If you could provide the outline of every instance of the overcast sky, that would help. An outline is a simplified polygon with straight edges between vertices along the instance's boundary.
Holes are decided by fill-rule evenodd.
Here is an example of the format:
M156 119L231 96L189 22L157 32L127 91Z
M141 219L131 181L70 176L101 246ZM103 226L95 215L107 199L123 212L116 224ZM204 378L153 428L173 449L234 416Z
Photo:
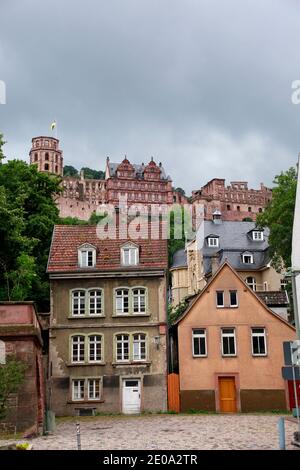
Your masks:
M162 162L174 185L184 187L188 193L200 187L213 177L222 177L228 180L248 180L251 186L258 188L260 181L270 185L275 174L295 164L300 147L300 105L291 104L292 82L300 77L300 2L296 0L163 0L0 0L0 80L5 81L7 89L7 105L0 105L0 130L8 141L5 150L7 157L28 159L32 136L51 134L50 123L55 118L58 123L58 135L66 164L104 169L106 156L110 156L111 161L122 161L124 154L134 163L148 162L151 156Z

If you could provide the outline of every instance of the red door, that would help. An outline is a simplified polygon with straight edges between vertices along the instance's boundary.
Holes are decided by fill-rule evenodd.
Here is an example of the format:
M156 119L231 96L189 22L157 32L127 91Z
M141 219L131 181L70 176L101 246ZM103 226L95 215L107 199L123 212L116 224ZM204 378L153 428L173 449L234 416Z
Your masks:
M295 408L296 408L295 399L294 386L294 382L291 380L288 381L289 399L290 405L290 409ZM297 380L296 382L296 386L298 403L298 407L300 407L300 380Z

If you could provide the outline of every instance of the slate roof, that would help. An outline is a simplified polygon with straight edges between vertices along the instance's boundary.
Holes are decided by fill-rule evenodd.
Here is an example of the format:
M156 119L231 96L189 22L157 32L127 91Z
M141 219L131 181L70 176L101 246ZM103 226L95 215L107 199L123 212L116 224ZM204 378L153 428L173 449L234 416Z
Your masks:
M268 252L268 243L269 229L264 229L264 241L253 241L250 232L256 228L255 222L223 221L220 223L215 223L207 219L204 224L203 262L205 273L211 272L211 259L215 254L219 259L219 264L221 264L226 260L234 269L239 270L255 271L263 268L269 263L270 259ZM187 265L186 250L179 250L174 256L172 268ZM253 254L254 264L243 264L241 255L245 252L249 252ZM207 236L217 236L219 240L219 247L209 247L207 241ZM197 236L199 249L201 248L200 233Z
M130 239L109 239L103 240L98 238L96 231L96 226L78 226L56 225L54 228L48 262L47 273L72 272L85 272L110 271L119 270L124 271L150 269L167 269L168 263L167 240L155 239L148 239L132 240L132 242L139 247L139 264L136 266L125 267L121 265L120 252L122 246L131 241ZM78 267L78 248L85 243L93 245L97 249L96 258L96 264L95 268L82 268Z
M147 165L137 164L131 164L133 167L135 171L135 175L134 175L136 178L143 179L143 173ZM121 163L113 163L109 162L109 166L110 176L112 177L116 176L116 172L118 167ZM166 180L171 181L171 180L170 176L167 176L163 167L161 166L158 168L161 170L160 177L161 180Z
M286 291L266 291L264 292L256 292L256 294L266 305L274 307L279 306L287 306L289 303L289 299L288 299Z
M187 266L187 257L186 250L184 249L180 249L174 253L172 265L172 268L176 268L185 267Z

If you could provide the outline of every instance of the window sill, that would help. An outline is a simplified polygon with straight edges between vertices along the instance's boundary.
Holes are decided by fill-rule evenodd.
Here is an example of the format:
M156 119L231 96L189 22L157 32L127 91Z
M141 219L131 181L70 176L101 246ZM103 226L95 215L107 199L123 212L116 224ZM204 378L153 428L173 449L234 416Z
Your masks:
M127 313L125 314L116 314L112 315L112 318L118 318L139 317L150 317L151 314L149 313Z
M266 358L269 356L266 354L252 354L252 357L255 358Z
M105 315L101 315L103 314L99 315L80 315L76 316L72 315L74 316L69 315L67 318L71 320L85 319L96 318L105 318Z
M195 359L200 358L200 359L203 358L207 358L208 357L207 353L206 355L193 355L193 358L197 358Z
M91 400L87 401L85 400L81 401L73 400L69 400L68 399L67 404L82 405L91 405L99 403L103 403L106 401L102 399L103 400Z
M222 358L236 358L239 357L235 354L227 355L222 354Z
M147 367L151 365L151 361L129 361L125 362L126 361L122 362L112 362L112 366L114 367L121 366L138 366L143 365Z
M105 366L106 364L106 362L95 362L83 363L80 362L76 363L66 363L66 366L69 367L87 366Z

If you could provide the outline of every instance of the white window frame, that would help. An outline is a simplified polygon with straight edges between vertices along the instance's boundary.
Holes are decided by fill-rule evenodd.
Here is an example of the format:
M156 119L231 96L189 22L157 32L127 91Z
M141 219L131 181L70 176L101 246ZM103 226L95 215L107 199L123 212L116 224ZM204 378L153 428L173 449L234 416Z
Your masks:
M250 288L255 292L257 287L255 286L257 286L256 279L254 276L248 276L245 280L245 281L249 288ZM252 279L252 282L247 281L250 279Z
M238 299L238 291L233 289L232 289L230 290L229 291L229 304L230 308L235 308L239 306ZM231 303L231 293L235 293L236 295L236 303L234 304Z
M71 291L71 304L72 302L71 311L72 317L81 317L85 316L86 312L86 293L85 289L75 289ZM79 307L81 303L80 301L83 297L84 312L82 313L80 313L80 307L79 309L77 306L79 313L74 313L75 309L75 295L79 293L83 293L82 297L80 294L77 298L78 298L78 305Z
M208 247L219 247L219 238L217 237L208 237Z
M130 334L126 333L119 333L115 335L115 345L116 351L115 349L116 358L116 362L120 363L125 362L129 362L130 360ZM125 346L124 348L125 343L128 343L128 356L125 360ZM121 344L121 359L118 358L118 344ZM122 339L118 341L118 337L122 337ZM125 341L124 337L128 337L127 338Z
M96 333L94 334L89 334L87 338L88 340L88 362L91 363L99 363L103 362L103 335ZM97 346L100 345L100 359L97 359ZM91 354L92 349L93 350L93 354Z
M223 308L225 307L224 296L224 291L220 290L216 290L216 307L219 308ZM223 299L223 303L222 305L218 305L218 293L222 293Z
M135 287L133 288L132 289L132 313L133 315L146 314L147 304L147 292L146 288L142 287ZM135 301L137 298L138 307L138 311L135 311ZM144 299L144 308L145 309L141 310L142 301L140 300ZM133 293L138 290L138 294ZM145 291L142 294L141 291Z
M196 328L192 330L192 349L193 357L207 357L208 354L207 349L207 338L206 329L204 328ZM200 353L198 354L195 353L195 340L198 340L199 342L199 351L201 350L200 343L201 343L201 339L204 339L205 351L204 355ZM202 331L205 333L195 333L198 331Z
M263 327L251 327L251 340L252 356L257 357L263 357L267 356L267 346L266 333L266 329ZM253 343L254 337L258 338L263 337L264 339L265 353L254 353L254 345ZM263 330L263 332L261 333L254 333L253 330Z
M80 378L76 379L72 379L72 401L84 401L85 397L85 379ZM83 382L83 395L82 397L80 393L80 397L75 397L75 382ZM80 389L80 392L82 392L82 388L78 383L77 388L79 385Z
M131 309L130 302L130 288L124 287L120 287L115 289L114 294L115 292L115 300L114 298L115 304L115 314L119 316L131 315L130 314ZM124 300L126 296L128 300L128 308L127 306L128 311L124 313L124 306L125 302ZM119 311L118 307L118 299L121 299L122 307ZM118 295L118 291L122 291L124 292L120 295ZM126 294L124 291L127 291Z
M89 316L94 316L98 317L103 315L103 290L98 288L92 288L90 289L89 289L87 293L89 294L87 295L88 301L88 312ZM98 301L100 298L100 312L97 312L97 307ZM91 304L93 301L93 305L95 312L91 314ZM91 294L96 293L96 296Z
M225 357L236 357L237 355L236 339L236 335L235 328L231 327L224 327L222 328L221 329L221 340L222 356ZM224 346L223 339L226 338L231 338L233 337L234 339L234 348L235 352L229 354L224 352ZM233 330L233 333L225 333L225 330Z
M264 239L264 232L262 231L257 230L253 230L252 233L252 240L255 241L263 241Z
M90 245L84 245L78 249L78 261L79 267L84 268L91 268L95 267L96 263L96 248ZM89 255L91 252L92 264L89 264ZM84 254L86 254L86 260L83 255Z
M253 254L251 253L243 253L242 256L242 262L245 264L253 264L254 262ZM249 257L250 259L250 261L249 262L245 261L246 257Z
M87 397L88 401L97 401L101 400L102 392L102 382L101 378L87 378ZM91 398L90 391L90 383L92 382L94 383L92 389L93 387L93 395ZM95 396L96 386L97 383L98 385L99 396Z
M126 245L128 246L123 246L121 249L121 262L123 266L134 266L138 265L139 261L139 251L138 247L131 245ZM126 260L126 255L128 252L128 260Z
M146 361L147 359L147 335L144 333L133 333L132 336L132 361ZM138 349L138 357L135 357L135 345L137 345ZM144 357L142 357L142 346L144 346ZM139 337L136 340L135 337Z
M85 361L85 352L86 354L85 347L85 335L81 334L77 334L72 336L71 337L71 362L75 364L83 364ZM77 354L77 358L80 357L80 349L81 351L80 345L83 343L84 352L83 359L84 360L74 360L75 357L74 352L74 348L75 344L77 344L77 350L78 348ZM74 343L75 338L83 338L83 342L80 340L75 343L75 341Z

